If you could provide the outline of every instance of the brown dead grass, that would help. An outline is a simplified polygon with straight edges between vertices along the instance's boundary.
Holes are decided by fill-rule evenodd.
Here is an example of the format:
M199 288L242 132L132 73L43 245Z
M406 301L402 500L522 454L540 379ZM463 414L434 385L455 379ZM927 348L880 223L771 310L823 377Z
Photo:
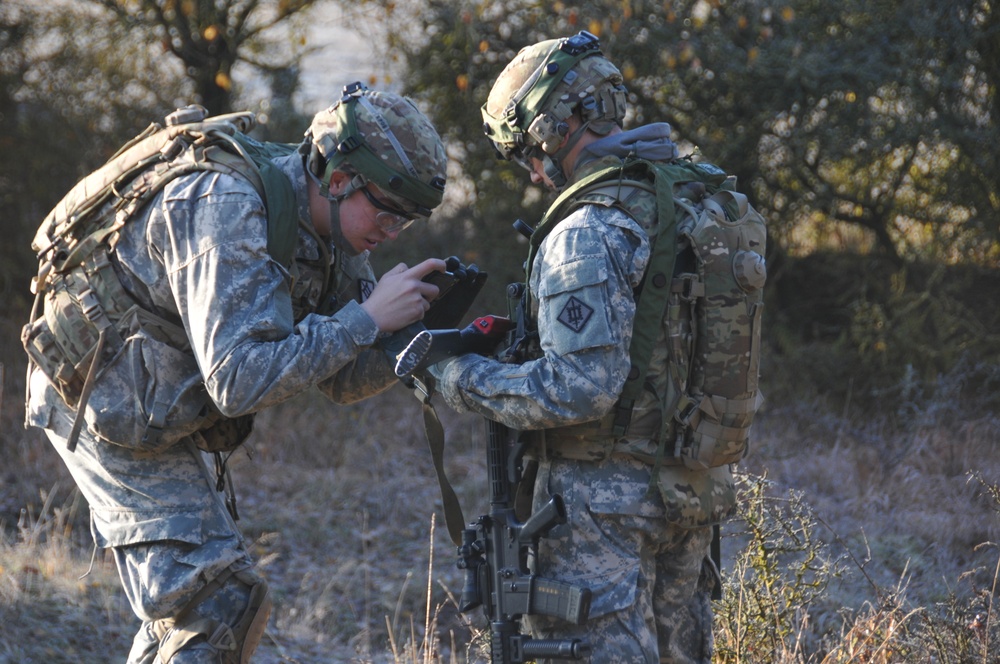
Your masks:
M422 431L419 403L402 385L377 398L348 407L333 407L316 394L305 395L261 415L250 444L231 458L244 530L275 595L275 608L256 662L475 662L482 615L458 615L454 602L463 582L440 514L440 497ZM801 491L818 518L817 535L849 560L845 574L830 585L821 601L802 609L800 633L775 651L752 661L814 662L825 652L829 662L929 662L899 650L871 649L862 632L882 638L953 595L975 596L995 578L998 550L981 544L1000 541L997 504L969 474L972 470L993 483L1000 477L1000 421L989 416L946 427L930 423L902 429L882 421L855 422L849 414L830 414L820 402L768 406L755 426L755 447L743 470L769 478L776 496L787 490ZM0 553L0 662L102 662L123 659L136 626L119 589L110 558L99 553L89 577L78 579L89 567L91 551L85 511L64 469L40 433L20 428L19 395L8 390L3 415L0 517L4 522ZM481 420L437 406L449 437L448 471L470 520L486 509L485 458ZM730 570L743 545L734 523L725 542L726 565ZM952 626L961 632L970 616L954 615ZM898 601L890 611L883 599Z

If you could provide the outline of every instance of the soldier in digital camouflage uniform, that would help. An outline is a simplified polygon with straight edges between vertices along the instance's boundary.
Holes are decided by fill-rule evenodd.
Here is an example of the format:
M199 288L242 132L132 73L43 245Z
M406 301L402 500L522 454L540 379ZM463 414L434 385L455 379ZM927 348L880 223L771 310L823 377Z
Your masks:
M90 504L95 543L112 549L129 602L142 622L127 661L135 663L248 662L262 635L270 609L266 583L254 570L244 542L199 448L230 451L248 434L251 414L315 386L335 402L345 403L375 395L395 383L392 365L376 340L422 318L438 288L420 280L428 271L445 269L444 261L432 258L410 269L400 263L376 283L367 254L441 203L446 163L442 141L427 119L407 98L349 85L341 101L316 115L299 149L272 162L291 183L299 226L294 262L288 270L268 254L268 218L260 194L245 178L208 171L176 177L122 229L109 261L129 300L113 307L133 306L117 323L125 344L98 376L85 403L84 426L67 449L75 414L39 367L31 369L27 422L44 429ZM345 118L354 118L350 137ZM108 281L93 289L113 289Z
M545 616L527 616L524 621L534 638L587 638L594 649L590 661L597 663L709 663L712 651L711 590L720 579L709 555L714 525L730 513L736 501L730 466L694 471L668 457L655 464L661 421L659 403L670 379L665 329L660 328L643 394L637 401L626 436L613 434L614 409L630 368L629 350L636 307L634 295L651 257L647 232L657 224L656 193L635 189L627 195L597 191L551 228L528 266L531 318L537 326L538 350L527 362L511 364L476 355L464 355L429 367L444 398L455 410L476 412L513 429L532 431L538 468L533 501L536 508L561 493L569 519L540 542L534 573L591 589L593 595L588 622L579 626ZM679 156L666 123L653 123L624 132L621 125L626 112L626 94L618 69L602 55L595 36L584 32L570 39L550 40L523 49L500 74L483 109L486 133L503 158L516 160L529 171L532 182L560 192L606 165L631 156L661 162Z

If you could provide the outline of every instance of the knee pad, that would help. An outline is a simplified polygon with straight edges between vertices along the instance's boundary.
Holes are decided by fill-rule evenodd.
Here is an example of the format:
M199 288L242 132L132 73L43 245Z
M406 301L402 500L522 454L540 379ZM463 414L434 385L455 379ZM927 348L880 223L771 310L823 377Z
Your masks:
M272 606L266 581L248 568L235 571L228 570L221 582L218 578L206 587L210 592L200 592L191 603L174 618L154 622L154 628L159 636L158 661L164 664L170 664L178 653L186 649L208 647L218 652L222 664L247 664L263 637ZM225 584L236 582L250 588L244 609L231 624L198 614L197 607L223 588Z

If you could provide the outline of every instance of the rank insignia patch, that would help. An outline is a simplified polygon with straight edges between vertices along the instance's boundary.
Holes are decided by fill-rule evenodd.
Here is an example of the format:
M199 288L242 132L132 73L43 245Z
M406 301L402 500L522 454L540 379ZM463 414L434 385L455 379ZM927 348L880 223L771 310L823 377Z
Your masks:
M562 310L557 319L562 323L575 332L580 332L591 318L595 310L574 296L571 296Z
M366 301L373 291L375 286L375 283L369 280L361 279L359 282L359 293L361 302Z

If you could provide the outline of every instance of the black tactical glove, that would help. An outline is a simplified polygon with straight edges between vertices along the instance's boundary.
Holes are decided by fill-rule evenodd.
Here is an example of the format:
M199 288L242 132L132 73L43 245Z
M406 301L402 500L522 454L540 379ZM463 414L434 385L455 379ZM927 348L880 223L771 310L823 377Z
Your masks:
M400 354L395 369L396 375L402 379L431 365L453 356L471 353L486 355L492 354L504 339L507 332L513 328L513 322L508 318L489 315L478 318L463 329L437 329L420 331Z

